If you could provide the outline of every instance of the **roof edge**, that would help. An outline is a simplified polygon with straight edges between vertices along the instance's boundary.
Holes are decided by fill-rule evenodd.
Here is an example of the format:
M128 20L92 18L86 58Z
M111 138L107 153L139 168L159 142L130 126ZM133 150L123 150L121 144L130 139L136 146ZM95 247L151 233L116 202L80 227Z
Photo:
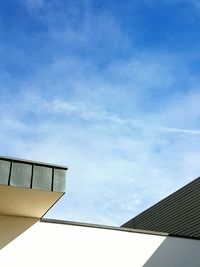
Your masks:
M42 218L41 217L40 222L44 223L48 223L61 224L75 226L85 227L101 229L109 230L113 230L125 232L135 233L144 234L161 236L178 238L191 239L200 241L200 238L196 237L193 237L185 235L169 234L171 233L160 232L147 230L137 229L128 228L115 226L102 225L98 224L87 223L72 221L63 220L46 218Z
M54 219L46 218L42 218L41 217L40 222L45 223L63 224L65 225L78 226L85 227L102 229L109 230L113 230L127 232L137 233L153 235L165 236L169 236L169 234L168 233L151 231L138 229L125 228L116 226L112 226L104 225L89 223L80 222L63 220Z
M50 163L46 163L38 161L29 160L25 159L21 159L13 157L5 156L0 155L0 159L3 160L8 160L16 162L25 163L35 164L41 166L53 167L61 169L68 170L68 167L63 165L61 165Z

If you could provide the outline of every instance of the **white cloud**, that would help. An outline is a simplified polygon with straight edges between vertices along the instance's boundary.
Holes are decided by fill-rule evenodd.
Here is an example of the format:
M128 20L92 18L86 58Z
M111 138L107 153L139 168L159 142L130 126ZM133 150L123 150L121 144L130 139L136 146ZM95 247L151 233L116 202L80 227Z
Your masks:
M13 156L60 163L69 165L69 177L67 181L67 195L50 216L68 219L113 224L120 224L146 207L188 181L188 179L195 178L200 170L199 163L199 140L195 139L198 132L182 129L164 128L159 125L152 126L150 122L146 123L135 120L126 119L100 109L96 112L95 106L84 106L84 102L79 103L62 100L45 100L41 95L28 94L24 97L20 96L22 104L15 109L15 117L12 123L12 113L9 124L4 122L4 129L1 133L1 149L7 153L11 151ZM23 122L23 115L31 111L35 116L42 117L42 121L38 119L34 122ZM85 121L84 123L76 123L76 116ZM16 106L15 100L10 105ZM23 139L24 134L27 140ZM62 116L62 112L66 117Z
M200 1L198 0L183 0L181 1L189 4L191 4L196 8L200 8Z
M20 0L24 5L25 3L26 8L30 11L32 10L36 10L42 8L44 6L45 2L45 0Z
M154 125L149 122L145 122L138 119L138 120L130 118L125 118L125 119L121 117L117 114L110 113L100 109L93 109L89 107L83 102L82 103L70 102L59 100L54 100L53 102L48 103L49 111L56 114L63 114L67 116L76 116L85 120L96 122L100 122L106 124L114 124L132 129L139 129L145 131L151 131L171 133L177 134L200 135L200 130L188 129L181 128L167 127L160 125ZM200 113L200 109L195 107L197 105L194 105L197 115ZM192 113L187 115L194 117L194 111ZM199 101L194 97L195 102ZM179 107L180 109L180 104Z
M2 154L69 165L69 177L67 181L67 194L50 215L70 220L88 221L100 223L117 224L123 223L135 214L179 187L191 179L199 175L200 170L199 163L199 118L200 112L199 105L198 82L191 77L187 68L187 63L182 58L162 52L156 53L151 51L140 53L133 52L129 59L114 59L102 67L95 55L102 56L108 60L110 51L124 47L129 47L130 43L126 35L121 32L119 25L111 15L106 13L96 18L88 6L81 25L76 25L76 18L81 10L74 5L68 9L67 17L65 8L63 12L53 13L48 5L47 13L40 19L45 21L48 26L48 44L47 49L50 53L50 59L47 65L41 64L29 79L20 82L18 91L13 87L9 96L9 88L4 83L1 88L6 88L1 94L0 104L0 145ZM85 46L92 57L81 58L80 54L73 53L71 46L78 48ZM28 1L29 7L33 9L43 7L44 1ZM50 40L60 45L63 49L56 51L52 50ZM188 80L188 85L184 83L184 78ZM182 80L184 85L180 84Z

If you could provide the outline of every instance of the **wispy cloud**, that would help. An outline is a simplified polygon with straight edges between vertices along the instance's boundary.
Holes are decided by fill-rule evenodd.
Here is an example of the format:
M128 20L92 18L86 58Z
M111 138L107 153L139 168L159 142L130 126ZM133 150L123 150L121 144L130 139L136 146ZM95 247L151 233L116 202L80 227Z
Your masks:
M20 0L26 7L29 11L34 10L35 10L39 9L43 7L45 3L45 0Z
M184 129L175 128L163 127L158 127L156 130L163 132L175 133L180 134L178 133L183 134L196 135L200 135L200 130Z
M198 0L182 0L182 2L186 3L191 4L196 8L200 8L200 1Z
M120 117L116 114L110 113L103 110L93 109L93 110L88 107L83 103L64 102L64 101L59 100L55 100L51 103L48 103L50 113L59 114L63 114L67 116L76 116L85 120L96 122L106 123L108 124L112 123L118 125L132 129L138 128L144 131L155 131L176 134L177 134L200 135L200 130L188 129L177 128L171 127L167 127L159 125L152 125L151 122L145 122L140 120L128 118L125 119Z
M66 199L62 202L48 215L75 220L94 221L99 223L120 224L152 203L169 192L186 182L186 178L191 178L197 176L199 171L198 152L199 141L194 139L200 131L178 128L162 127L154 122L154 126L151 122L121 117L117 114L95 107L89 100L80 102L61 100L56 99L50 100L29 91L27 95L20 95L21 105L16 106L16 98L9 104L1 107L7 107L7 115L9 119L1 120L1 132L0 139L2 144L1 149L6 154L10 153L22 157L69 164L69 175ZM32 114L31 117L39 118L30 123L23 114ZM191 159L187 156L194 152L194 144L196 153L192 166ZM155 188L155 183L160 189L159 194ZM10 106L17 107L13 111ZM82 119L78 124L77 119ZM26 143L23 135L27 138ZM101 208L96 210L97 205ZM190 148L191 141L193 149Z
M24 66L33 66L28 74L24 72L19 75L19 71L11 68L7 61L0 80L0 140L1 154L10 155L44 161L56 162L69 165L69 177L67 181L67 194L49 215L70 220L78 220L119 225L148 206L200 174L199 161L200 109L199 78L197 72L191 71L191 62L183 51L171 53L171 45L168 49L155 49L147 45L142 50L136 45L142 32L138 33L141 29L136 29L134 35L118 18L119 14L108 8L102 10L95 8L88 0L83 3L69 1L69 5L64 2L46 1L26 1L29 12L27 21L34 30L32 39L28 39L26 31L23 37L30 44L30 49L21 42L17 48L11 52L18 55L17 61ZM131 21L128 15L128 26ZM6 48L6 43L0 46ZM145 32L143 38L147 38Z

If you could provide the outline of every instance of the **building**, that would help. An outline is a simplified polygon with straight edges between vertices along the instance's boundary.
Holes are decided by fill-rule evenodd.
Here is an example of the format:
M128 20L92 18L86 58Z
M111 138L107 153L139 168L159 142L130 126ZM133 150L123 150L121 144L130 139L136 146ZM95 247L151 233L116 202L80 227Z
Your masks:
M122 225L122 227L141 229L153 231L166 232L172 235L177 236L182 236L190 238L200 238L200 178L196 179L177 191L146 210L135 217L129 221Z
M156 267L160 266L165 267L169 266L178 267L199 267L200 257L200 241L198 236L192 234L187 236L181 234L177 235L169 232L159 232L156 227L155 230L146 230L147 226L140 229L135 229L134 223L123 227L113 227L55 220L43 219L44 214L64 195L65 179L67 167L10 158L0 157L0 263L7 267L16 266L24 267L27 266L57 266L61 265L73 267L85 266L86 267L109 267L113 266L138 267ZM190 225L192 228L192 219L190 219ZM169 211L174 210L171 205ZM149 221L146 216L144 221ZM165 201L164 206L168 205ZM175 228L178 229L178 223ZM182 193L185 197L186 193Z

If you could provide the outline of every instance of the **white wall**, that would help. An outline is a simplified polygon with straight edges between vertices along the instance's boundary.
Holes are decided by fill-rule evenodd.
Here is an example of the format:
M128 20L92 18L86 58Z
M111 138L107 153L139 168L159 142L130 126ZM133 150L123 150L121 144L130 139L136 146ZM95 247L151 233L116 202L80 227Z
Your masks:
M9 244L0 250L0 263L4 266L8 267L15 266L25 267L30 266L52 266L89 267L143 267L141 266L150 267L200 267L200 241L196 240L159 236L112 230L58 224L38 222Z

